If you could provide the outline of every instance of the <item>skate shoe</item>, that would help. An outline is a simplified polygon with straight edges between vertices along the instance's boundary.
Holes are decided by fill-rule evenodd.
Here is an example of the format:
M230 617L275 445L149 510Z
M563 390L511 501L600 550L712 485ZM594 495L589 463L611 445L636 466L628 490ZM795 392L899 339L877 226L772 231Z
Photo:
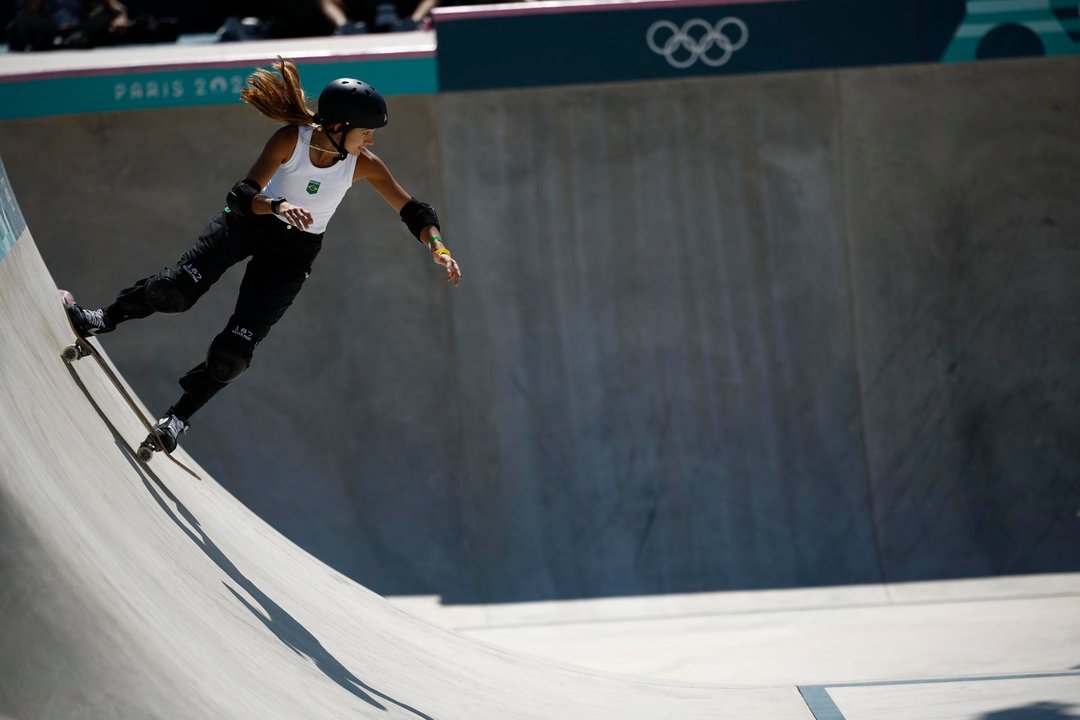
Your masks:
M103 309L89 310L73 302L67 305L67 310L73 326L80 336L85 337L107 333L115 329L115 325L109 322Z
M167 414L156 422L154 426L159 440L165 448L166 452L171 453L176 449L179 435L185 433L189 426L187 423L181 420L174 414Z

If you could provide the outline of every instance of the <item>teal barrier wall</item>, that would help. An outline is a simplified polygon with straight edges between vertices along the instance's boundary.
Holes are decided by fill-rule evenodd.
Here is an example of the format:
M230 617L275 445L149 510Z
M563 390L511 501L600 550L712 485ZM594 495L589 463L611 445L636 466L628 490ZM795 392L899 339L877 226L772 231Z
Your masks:
M239 93L254 66L215 67L211 65L194 69L106 74L0 82L0 119L8 119L108 111L233 104L239 102ZM297 63L306 88L320 88L339 76L361 77L387 95L437 93L438 87L435 60L433 56L321 63Z
M700 2L675 0L666 3L644 2L617 8L600 5L570 6L558 9L543 5L482 11L454 9L437 12L440 88L445 91L587 83L915 63L950 62L1013 57L1080 53L1080 11L1077 0L890 0L757 0Z
M0 261L5 257L25 230L26 224L10 184L2 159L0 159Z

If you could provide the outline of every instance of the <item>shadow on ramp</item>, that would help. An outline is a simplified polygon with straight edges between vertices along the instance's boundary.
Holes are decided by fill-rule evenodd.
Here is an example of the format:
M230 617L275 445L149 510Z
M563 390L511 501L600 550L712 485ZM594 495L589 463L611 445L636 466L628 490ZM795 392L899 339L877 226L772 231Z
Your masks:
M277 638L294 652L313 661L318 669L339 686L360 699L381 710L387 709L371 696L375 695L425 720L434 720L430 716L395 700L365 684L323 647L316 637L279 605L272 600L241 572L202 529L198 520L154 477L155 481L177 506L175 514L148 479L144 476L144 485L167 516L235 583L254 599L255 604L250 603L235 589L226 584L226 589L270 630Z
M186 536L236 584L254 600L254 606L232 587L225 583L226 589L255 616L283 643L298 655L311 660L320 671L336 684L359 699L384 712L387 708L372 696L376 696L405 710L424 720L435 719L366 685L325 649L318 639L299 622L245 576L206 533L198 520L151 469L139 461L131 448L98 404L76 371L69 365L67 369L95 412L113 436L117 448L142 480L145 487L161 509ZM176 506L176 511L170 508L165 498Z
M991 712L982 716L977 720L1069 720L1080 719L1080 715L1072 711L1075 705L1056 702L1037 702L1032 704L1021 707Z

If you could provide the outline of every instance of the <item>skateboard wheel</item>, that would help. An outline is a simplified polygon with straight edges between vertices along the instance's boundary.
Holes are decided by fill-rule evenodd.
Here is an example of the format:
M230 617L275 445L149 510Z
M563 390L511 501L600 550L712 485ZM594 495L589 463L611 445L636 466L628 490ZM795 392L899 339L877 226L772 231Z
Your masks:
M64 348L61 354L62 359L67 363L71 363L79 359L80 355L78 347L74 345L71 345Z
M140 445L137 451L137 456L140 461L147 463L152 459L153 453L153 449L144 445Z

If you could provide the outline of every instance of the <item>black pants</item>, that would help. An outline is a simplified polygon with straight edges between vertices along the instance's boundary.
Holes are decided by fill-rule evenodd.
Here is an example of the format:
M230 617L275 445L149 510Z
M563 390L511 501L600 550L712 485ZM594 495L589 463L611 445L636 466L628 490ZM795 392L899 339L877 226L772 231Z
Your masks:
M116 324L127 320L147 317L155 312L146 299L146 284L157 278L168 278L180 291L184 300L182 310L188 309L233 265L250 257L240 289L235 309L224 329L211 343L210 352L242 359L244 369L249 365L257 344L263 340L292 303L311 271L312 264L322 246L322 235L309 234L292 228L272 216L241 217L225 211L212 220L192 248L185 253L176 264L121 291L116 301L105 310L109 321ZM179 379L185 393L170 410L185 422L227 384L212 377L204 360Z

